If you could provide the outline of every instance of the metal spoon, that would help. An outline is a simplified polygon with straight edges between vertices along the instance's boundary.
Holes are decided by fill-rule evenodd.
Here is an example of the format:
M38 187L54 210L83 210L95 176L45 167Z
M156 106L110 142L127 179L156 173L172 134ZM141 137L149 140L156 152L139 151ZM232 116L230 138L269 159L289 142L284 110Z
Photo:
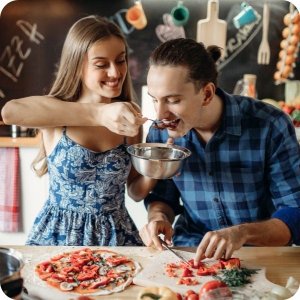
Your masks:
M164 129L168 126L165 126L164 122L161 120L157 120L149 119L148 117L148 120L153 122L152 126L153 126L158 129Z

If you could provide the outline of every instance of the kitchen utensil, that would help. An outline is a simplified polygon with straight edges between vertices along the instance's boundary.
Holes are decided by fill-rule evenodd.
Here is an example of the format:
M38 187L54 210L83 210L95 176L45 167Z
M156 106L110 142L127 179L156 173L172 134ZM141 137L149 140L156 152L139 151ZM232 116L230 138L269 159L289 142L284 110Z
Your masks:
M219 7L219 0L209 0L207 8L207 18L197 22L197 42L202 42L206 47L212 45L217 45L223 49L222 54L223 56L226 48L227 23L226 21L218 19Z
M131 156L132 163L136 170L142 175L157 179L166 179L172 177L178 173L183 162L191 153L188 149L175 145L166 144L162 143L141 143L137 144L131 145L127 148L127 151Z
M161 242L164 247L168 250L170 251L178 258L188 266L191 266L188 260L187 260L181 255L174 250L170 247L169 246L165 241L161 239Z
M128 23L129 23L134 27L139 30L143 29L146 27L147 23L147 19L145 14L143 8L142 4L140 0L136 0L134 6L128 9L125 16Z
M184 5L182 1L178 1L177 6L173 7L172 11L171 9L171 14L173 22L175 26L184 26L188 22L190 13L189 12L188 8L185 6Z
M264 3L263 12L263 30L262 39L258 50L258 54L257 58L258 64L262 64L266 65L269 64L270 60L270 47L268 41L269 20L270 12L268 3Z
M154 125L158 126L159 124L164 123L160 120L156 120L150 119L148 117L148 121L152 121L154 124Z
M23 280L21 277L20 272L24 264L22 258L22 254L10 248L0 248L0 283L2 291L9 297L13 297L18 296L21 294L23 286Z

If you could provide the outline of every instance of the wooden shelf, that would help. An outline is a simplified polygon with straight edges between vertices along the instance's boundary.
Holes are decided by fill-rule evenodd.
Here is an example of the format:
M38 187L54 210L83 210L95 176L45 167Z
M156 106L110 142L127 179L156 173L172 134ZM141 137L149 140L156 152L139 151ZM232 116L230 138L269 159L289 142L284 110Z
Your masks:
M38 135L34 137L19 137L15 138L7 137L0 137L0 148L7 147L28 147L26 148L33 147L38 147L40 143L40 135Z

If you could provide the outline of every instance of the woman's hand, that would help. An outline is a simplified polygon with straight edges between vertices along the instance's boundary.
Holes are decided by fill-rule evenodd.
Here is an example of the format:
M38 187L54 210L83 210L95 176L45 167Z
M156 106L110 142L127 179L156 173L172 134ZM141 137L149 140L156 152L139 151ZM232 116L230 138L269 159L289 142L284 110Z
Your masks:
M140 113L138 107L129 102L114 102L101 107L101 123L111 131L118 134L128 136L136 136L139 132L140 126L146 122L148 118L143 118Z

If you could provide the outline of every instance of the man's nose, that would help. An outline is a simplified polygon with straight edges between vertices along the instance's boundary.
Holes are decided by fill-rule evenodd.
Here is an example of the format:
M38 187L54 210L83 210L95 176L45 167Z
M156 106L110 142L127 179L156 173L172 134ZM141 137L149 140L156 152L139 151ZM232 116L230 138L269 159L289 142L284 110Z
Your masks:
M169 113L166 105L163 103L158 102L155 108L156 108L157 119L159 120L166 119Z

